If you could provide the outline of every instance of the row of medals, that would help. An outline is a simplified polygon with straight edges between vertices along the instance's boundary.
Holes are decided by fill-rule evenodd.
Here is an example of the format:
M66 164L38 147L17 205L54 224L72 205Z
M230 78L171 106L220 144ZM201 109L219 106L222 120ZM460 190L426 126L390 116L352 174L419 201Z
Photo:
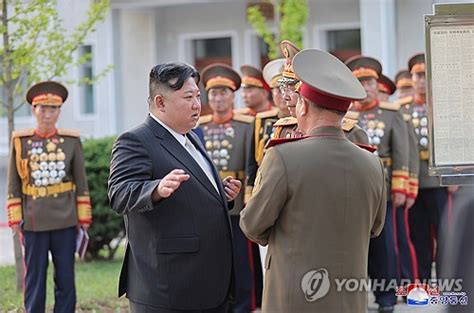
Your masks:
M428 146L428 121L426 116L420 116L419 112L414 111L412 114L412 121L415 131L419 138L419 143L422 148L426 149ZM376 146L380 144L382 139L385 134L385 128L386 126L384 122L376 120L369 120L366 125L367 125L366 131L369 137L369 144L376 145Z
M33 178L35 186L39 187L62 183L63 179L66 175L65 168L66 166L64 161L67 157L61 148L57 148L57 145L50 140L46 145L46 151L42 146L43 142L28 142L34 147L28 151L30 163L29 164L31 171L31 177ZM59 142L65 142L62 137Z
M230 123L226 123L215 127L204 126L203 128L205 144L206 149L209 155L213 162L219 169L224 171L228 170L228 164L230 157L231 151L233 147L229 140L231 138L235 138L235 130Z
M411 120L414 127L416 133L419 139L419 143L421 148L424 149L428 149L428 119L426 115L426 110L424 107L420 106L415 106L414 108L413 106L413 111L411 114L412 119Z

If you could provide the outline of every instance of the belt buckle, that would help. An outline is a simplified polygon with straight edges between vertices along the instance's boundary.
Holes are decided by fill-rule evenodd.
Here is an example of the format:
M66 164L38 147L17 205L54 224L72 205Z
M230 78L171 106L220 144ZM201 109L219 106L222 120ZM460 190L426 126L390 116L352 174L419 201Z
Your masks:
M41 197L45 197L47 195L47 191L46 187L40 187L36 190L38 191L38 196Z

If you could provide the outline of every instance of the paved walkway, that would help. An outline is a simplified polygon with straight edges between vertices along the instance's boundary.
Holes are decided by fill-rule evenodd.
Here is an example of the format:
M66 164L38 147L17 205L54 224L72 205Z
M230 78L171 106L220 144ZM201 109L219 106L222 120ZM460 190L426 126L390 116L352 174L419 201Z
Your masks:
M0 266L9 265L13 265L14 263L14 259L13 242L11 230L9 227L0 227Z

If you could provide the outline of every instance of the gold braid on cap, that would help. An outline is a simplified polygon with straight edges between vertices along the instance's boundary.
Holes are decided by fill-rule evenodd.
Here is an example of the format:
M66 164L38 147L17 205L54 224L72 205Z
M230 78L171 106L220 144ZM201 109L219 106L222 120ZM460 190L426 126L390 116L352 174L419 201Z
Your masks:
M63 100L60 96L49 93L47 94L42 94L35 96L32 100L32 106L40 104L42 105L59 106L63 104Z
M251 86L260 87L258 88L262 88L264 87L263 83L259 79L249 76L245 76L243 77L242 78L242 85Z
M402 78L398 80L396 86L397 88L410 87L414 87L414 84L412 80L408 78Z
M206 91L214 87L220 87L222 86L227 87L234 91L236 90L236 85L234 81L225 77L220 76L216 76L208 80L206 84Z
M371 77L376 79L380 78L379 77L376 71L370 68L367 68L361 67L354 70L353 71L354 76L357 78L362 78Z
M272 79L270 83L270 88L274 88L279 86L281 84L279 84L282 78L282 76L283 75L279 74L272 78Z
M415 74L413 73L418 73L425 72L425 63L418 63L414 65L413 66L410 72L410 73Z

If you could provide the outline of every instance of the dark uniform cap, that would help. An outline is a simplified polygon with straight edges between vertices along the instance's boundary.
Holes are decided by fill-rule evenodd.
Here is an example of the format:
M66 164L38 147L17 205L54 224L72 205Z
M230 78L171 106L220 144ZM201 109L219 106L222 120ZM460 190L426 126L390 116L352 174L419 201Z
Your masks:
M416 73L425 72L425 57L424 53L420 53L411 57L408 62L408 67L411 74Z
M396 90L396 87L392 80L383 74L381 74L378 80L378 90L387 94L392 95L393 95Z
M324 51L315 49L306 49L298 53L293 60L293 66L296 76L303 82L300 89L300 94L316 104L323 107L344 112L349 108L351 101L365 99L367 95L362 85L353 75L347 66L334 56Z
M279 81L282 77L282 72L284 68L285 64L285 59L279 58L281 59L276 59L271 61L264 66L263 71L263 77L266 83L272 88L278 87L278 83Z
M270 88L263 78L263 72L258 69L257 68L250 65L243 65L239 68L242 74L242 86L245 87L253 87L262 88L268 90L270 90Z
M350 58L345 61L345 64L350 68L356 78L360 79L367 78L374 78L378 80L382 72L382 67L381 63L377 60L371 57L368 57L359 55Z
M44 81L36 84L29 88L26 95L26 99L29 104L34 105L60 106L65 102L68 96L68 91L65 86L57 82L53 81Z
M398 72L395 77L395 81L397 89L399 89L405 87L413 87L414 85L412 79L412 75L408 70L404 69Z
M241 79L239 74L228 65L219 63L215 63L207 66L203 69L201 74L202 80L206 90L207 91L212 88L219 87L225 87L229 88L233 91L239 90L241 83Z

